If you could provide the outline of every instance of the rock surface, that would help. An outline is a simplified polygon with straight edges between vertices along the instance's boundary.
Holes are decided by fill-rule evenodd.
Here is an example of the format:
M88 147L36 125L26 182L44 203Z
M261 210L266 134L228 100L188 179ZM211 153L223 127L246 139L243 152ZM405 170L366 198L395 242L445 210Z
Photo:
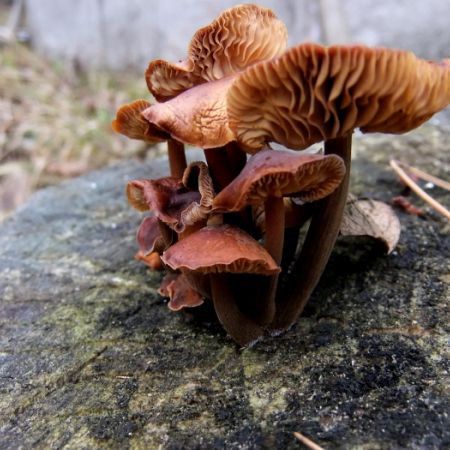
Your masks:
M127 206L123 193L126 180L139 176L158 177L166 172L164 160L146 165L129 162L38 192L16 215L0 226L0 448L131 449L150 448L173 449L227 448L258 449L302 449L291 432L300 431L328 449L343 448L386 449L441 449L450 447L449 363L448 359L450 276L450 224L430 211L425 219L400 213L403 231L397 251L386 258L372 242L341 238L317 290L299 323L285 335L267 340L250 349L238 350L215 322L204 323L185 314L171 313L156 291L161 274L150 272L134 259L134 232L141 217ZM352 174L353 192L388 201L402 189L386 163L392 155L445 178L450 179L450 134L430 125L402 137L371 135L355 139L355 161ZM434 195L449 206L450 195L433 188Z

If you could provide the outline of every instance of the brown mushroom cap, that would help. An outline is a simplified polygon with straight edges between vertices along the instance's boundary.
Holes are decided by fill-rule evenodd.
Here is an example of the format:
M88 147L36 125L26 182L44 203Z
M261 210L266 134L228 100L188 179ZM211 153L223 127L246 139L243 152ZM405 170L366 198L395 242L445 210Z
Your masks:
M162 237L158 223L158 219L154 215L149 217L145 217L139 226L136 238L137 242L139 246L139 253L144 256L154 252L162 253L165 247L164 241Z
M276 141L290 148L303 149L317 142L343 136L358 127L364 132L402 133L417 127L450 103L450 60L438 63L421 60L410 52L360 46L337 46L325 47L308 43L289 49L281 57L254 65L237 76L229 90L227 102L230 126L237 136L237 140L250 152L258 151L266 142Z
M141 140L151 143L161 142L168 139L170 136L155 125L146 121L141 114L145 109L149 108L151 104L144 100L137 100L131 103L123 105L116 113L116 118L112 123L113 130L130 138Z
M219 211L237 211L250 204L255 205L261 204L269 197L293 196L307 202L314 201L326 196L335 190L340 183L345 173L345 164L339 156L333 155L317 155L301 154L289 151L278 151L266 149L253 155L237 178L221 191L215 198L213 204L213 209Z
M181 142L205 148L213 148L222 146L234 139L234 135L228 125L226 98L227 91L233 80L233 76L193 87L174 98L164 103L158 103L146 109L142 114L145 119L156 128L163 130L175 139Z
M200 221L206 220L211 208L214 195L213 183L209 175L205 162L192 162L185 170L182 181L173 177L166 177L155 180L144 179L130 181L127 186L127 195L129 203L138 210L143 211L152 210L157 218L179 233L184 231L186 226L192 225Z
M169 309L173 311L178 311L189 306L189 308L199 306L204 303L204 297L192 287L184 274L169 273L163 278L158 292L161 296L170 298L168 305Z
M265 275L272 275L277 273L281 270L265 249L255 240L241 229L227 224L218 226L207 226L179 241L164 252L162 256L162 261L174 270L203 273L249 273Z
M270 9L263 8L256 5L239 5L224 11L209 25L197 31L190 42L188 52L188 58L180 63L173 64L163 60L152 61L146 72L146 79L149 90L158 101L166 101L197 84L220 79L240 71L252 64L280 55L286 49L287 39L287 31L285 26Z

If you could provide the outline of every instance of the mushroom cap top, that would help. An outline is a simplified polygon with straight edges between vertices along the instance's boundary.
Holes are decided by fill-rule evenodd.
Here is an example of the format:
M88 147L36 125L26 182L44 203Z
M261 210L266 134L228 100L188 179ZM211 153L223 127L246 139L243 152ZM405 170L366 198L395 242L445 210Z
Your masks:
M249 204L254 205L262 204L269 196L293 196L307 202L314 201L327 196L337 188L345 175L345 163L338 155L319 155L301 154L290 151L280 151L265 149L251 156L246 165L239 175L214 198L213 209L217 211L237 211Z
M229 225L222 225L218 226L207 226L191 234L170 247L161 256L162 261L174 270L179 270L183 272L210 273L240 273L270 275L280 272L280 269L268 252L255 240L249 235L240 229Z
M222 146L236 138L229 127L226 103L227 90L233 81L233 77L227 77L219 80L193 87L174 98L164 103L158 103L149 107L142 113L143 117L157 129L162 129L175 139L181 142L204 148L213 148Z
M285 26L275 15L271 10L250 3L233 7L224 11L210 24L198 30L194 35L189 45L187 59L177 64L170 63L163 60L155 60L150 63L145 75L148 87L150 91L158 101L165 101L198 84L223 78L240 71L252 64L280 55L285 50L287 43L287 31Z
M238 140L249 153L257 151L267 142L275 141L294 149L304 149L314 143L346 135L358 127L364 132L402 133L417 127L450 103L450 60L435 63L419 59L411 52L361 46L339 46L324 47L309 42L289 49L281 57L253 65L237 76L227 94L229 125L236 135Z
M130 138L133 139L143 140L149 143L154 143L161 142L168 139L170 135L159 128L155 124L147 122L141 113L152 105L144 100L137 100L121 106L117 112L115 120L112 123L113 130Z

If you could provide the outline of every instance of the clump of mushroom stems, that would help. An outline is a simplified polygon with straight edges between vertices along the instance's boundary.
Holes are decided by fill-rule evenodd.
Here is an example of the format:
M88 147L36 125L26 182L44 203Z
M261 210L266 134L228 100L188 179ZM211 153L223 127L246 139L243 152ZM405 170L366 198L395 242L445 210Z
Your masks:
M298 318L309 299L321 276L328 261L338 235L348 193L351 161L351 133L344 137L329 140L325 142L325 154L335 154L343 158L346 168L346 173L339 187L330 195L316 203L307 234L299 256L296 260L292 271L295 275L291 277L283 290L278 293L277 300L278 312L271 327L274 332L284 330Z
M450 102L450 59L436 63L419 59L409 52L361 46L323 46L307 43L287 49L287 29L271 10L254 5L239 5L223 12L217 19L193 35L186 60L175 64L162 60L151 61L144 77L157 103L138 100L121 107L113 124L115 130L130 137L150 142L167 141L170 176L157 180L138 180L129 184L128 196L131 204L141 211L152 210L160 224L159 242L164 242L165 250L157 249L162 261L174 271L173 283L167 280L167 292L182 286L171 301L174 308L198 306L205 297L211 298L219 320L237 343L246 345L265 335L286 330L297 320L323 273L338 235L348 194L351 160L351 138L354 128L366 132L404 133L417 127ZM448 184L394 161L390 164L407 185L450 221L450 212L418 187L407 172L448 188ZM139 258L149 264L148 250L159 224L153 220L143 222ZM272 141L297 151L324 141L324 155L309 155L299 152L271 150L269 146ZM187 165L184 144L203 148L207 166L198 162ZM183 305L181 289L192 289L194 295ZM300 230L309 220L309 227L300 248ZM191 164L197 164L192 180ZM247 253L258 260L256 266Z

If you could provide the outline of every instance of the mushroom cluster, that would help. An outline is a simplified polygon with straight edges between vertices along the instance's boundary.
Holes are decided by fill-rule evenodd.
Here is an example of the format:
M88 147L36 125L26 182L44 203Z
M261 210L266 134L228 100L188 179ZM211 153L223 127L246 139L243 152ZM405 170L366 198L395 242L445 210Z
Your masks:
M127 187L128 200L137 210L152 212L142 221L137 234L138 258L154 268L161 264L168 270L159 292L170 298L168 305L172 311L199 306L205 301L211 301L222 325L238 344L248 345L266 334L286 330L296 321L320 278L337 238L347 197L351 158L351 134L357 128L364 132L402 133L417 127L450 103L450 60L435 63L419 59L410 52L360 46L323 46L307 43L286 50L287 30L271 10L254 5L240 5L225 11L209 25L197 31L190 42L187 59L175 64L162 60L151 61L144 77L156 103L139 100L121 107L113 124L115 130L129 137L151 143L168 141L170 176L155 180L143 179L130 181ZM186 163L185 144L203 148L206 162ZM325 143L323 155L297 152L321 141ZM299 230L309 221L309 227L303 242L299 243ZM274 150L269 145L274 142L281 144L285 150Z

